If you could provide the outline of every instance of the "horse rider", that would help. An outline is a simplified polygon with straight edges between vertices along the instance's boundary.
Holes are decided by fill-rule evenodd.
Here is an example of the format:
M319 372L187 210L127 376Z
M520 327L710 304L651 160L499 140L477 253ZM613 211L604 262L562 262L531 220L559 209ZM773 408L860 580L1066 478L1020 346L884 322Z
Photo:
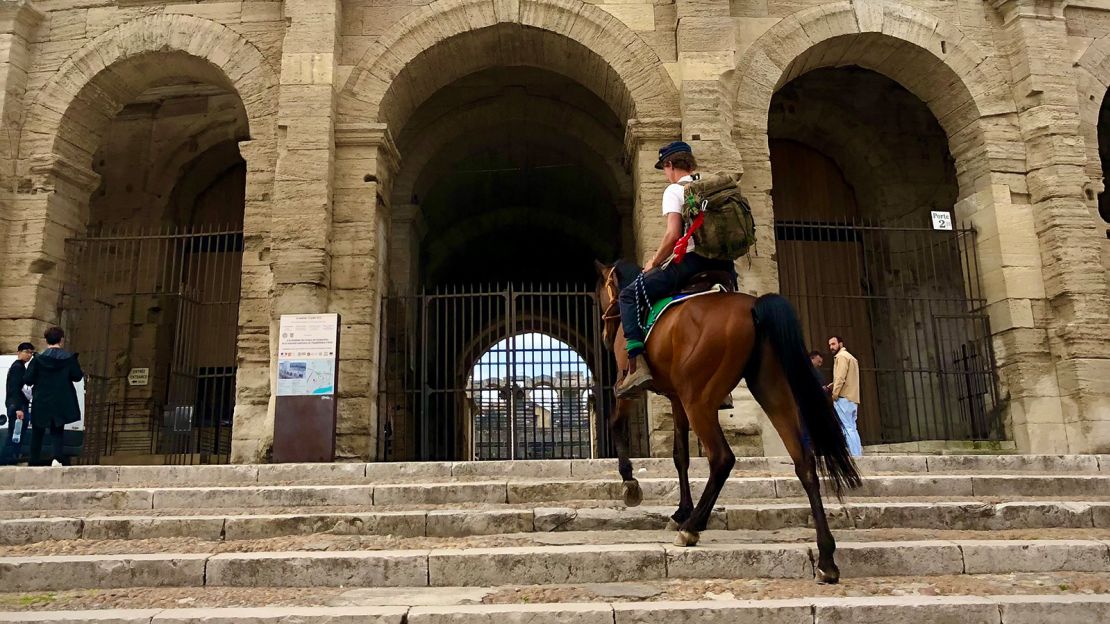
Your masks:
M670 183L662 194L662 212L666 222L666 230L657 250L643 266L643 274L620 291L618 300L629 361L628 373L615 388L618 398L630 398L643 392L652 383L652 374L644 356L645 346L645 333L640 321L640 305L648 305L677 291L694 275L707 271L725 271L736 275L732 261L711 259L697 254L693 238L688 241L685 254L680 262L671 261L675 247L684 234L683 210L684 186L698 178L696 161L690 145L679 140L661 147L655 168L662 171Z

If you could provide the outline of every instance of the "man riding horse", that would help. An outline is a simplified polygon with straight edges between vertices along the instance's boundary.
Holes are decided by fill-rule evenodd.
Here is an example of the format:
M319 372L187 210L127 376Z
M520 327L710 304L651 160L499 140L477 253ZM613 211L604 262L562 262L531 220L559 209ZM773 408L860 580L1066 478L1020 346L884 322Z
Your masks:
M697 253L693 238L688 238L684 255L679 262L673 261L676 244L684 238L683 215L684 187L697 179L697 164L689 144L677 140L661 148L655 168L663 171L670 184L664 191L662 201L662 212L666 222L666 230L657 250L643 266L644 275L621 290L619 297L620 316L625 338L629 362L628 373L616 387L616 393L619 398L630 398L642 392L652 381L651 371L643 355L645 333L640 321L640 306L654 302L679 290L692 277L705 271L721 271L731 273L735 280L735 269L732 261L707 258Z

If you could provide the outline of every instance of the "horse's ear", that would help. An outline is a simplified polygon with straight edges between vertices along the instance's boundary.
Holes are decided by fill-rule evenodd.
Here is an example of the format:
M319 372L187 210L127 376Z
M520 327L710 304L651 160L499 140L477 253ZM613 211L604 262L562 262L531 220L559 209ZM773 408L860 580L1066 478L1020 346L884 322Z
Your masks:
M609 267L601 262L595 259L594 262L595 270L597 271L598 275L604 277L609 269Z

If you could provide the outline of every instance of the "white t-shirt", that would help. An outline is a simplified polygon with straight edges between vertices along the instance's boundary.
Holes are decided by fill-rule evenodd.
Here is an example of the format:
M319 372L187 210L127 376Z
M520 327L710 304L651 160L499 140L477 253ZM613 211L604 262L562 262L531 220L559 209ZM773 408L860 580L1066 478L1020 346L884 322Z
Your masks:
M681 216L682 212L684 193L684 186L680 182L693 182L693 177L688 175L680 178L679 183L670 184L664 191L662 201L662 212L665 218L669 213L676 213ZM687 244L687 253L693 252L695 245L692 237Z

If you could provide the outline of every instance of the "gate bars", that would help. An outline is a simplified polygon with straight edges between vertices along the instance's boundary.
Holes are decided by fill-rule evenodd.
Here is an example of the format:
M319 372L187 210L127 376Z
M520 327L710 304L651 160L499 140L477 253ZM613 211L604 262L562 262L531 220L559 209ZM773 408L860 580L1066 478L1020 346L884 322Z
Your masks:
M602 347L600 314L594 293L584 285L548 284L519 286L449 286L417 295L385 297L379 398L379 431L376 456L379 461L430 460L585 458L611 456L613 452L606 425L614 405L612 385L616 372L611 354ZM647 454L647 419L641 412L633 424L633 448Z
M66 240L67 273L59 304L59 316L72 351L79 352L86 375L85 443L81 461L95 464L110 456L159 455L168 464L227 462L230 451L231 420L234 404L238 316L243 242L241 229L221 226L183 226L179 227L106 229ZM133 368L148 368L150 380L144 385L129 385L128 375Z
M837 222L775 221L781 290L798 308L809 344L825 353L825 381L831 381L832 360L827 351L827 338L839 334L860 363L862 390L859 429L865 443L896 443L929 440L995 440L1004 438L986 302L981 290L974 228L959 225L948 231L876 223L864 220L846 220Z

